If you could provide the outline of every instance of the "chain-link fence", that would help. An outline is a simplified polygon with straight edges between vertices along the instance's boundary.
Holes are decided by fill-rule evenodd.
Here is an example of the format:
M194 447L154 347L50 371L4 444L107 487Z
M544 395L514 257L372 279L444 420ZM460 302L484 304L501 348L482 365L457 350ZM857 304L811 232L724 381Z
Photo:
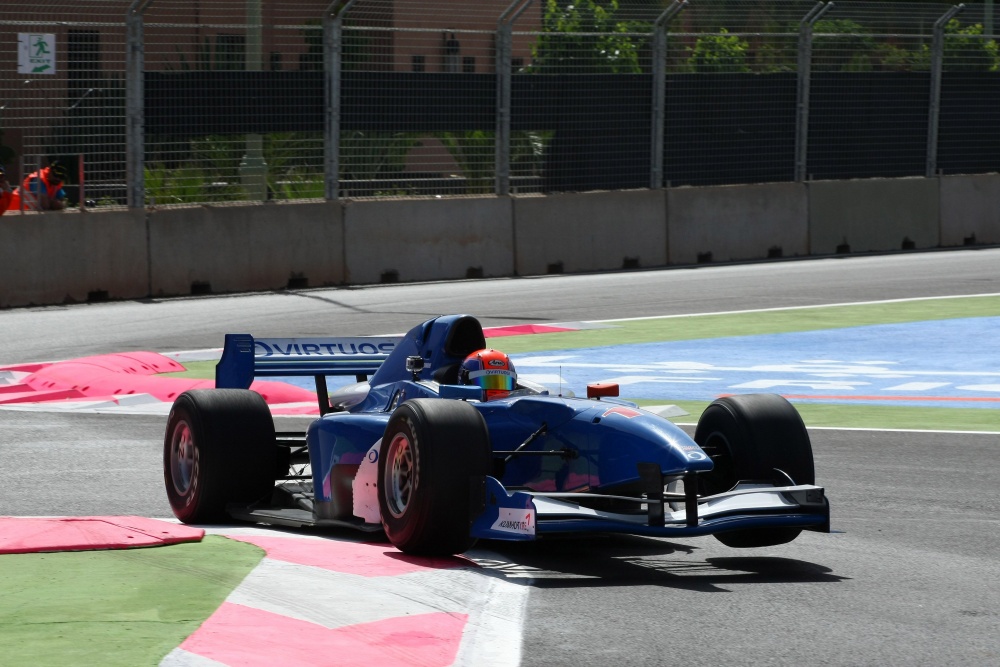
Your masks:
M55 159L68 167L70 200L94 206L155 206L365 197L508 194L826 179L916 176L997 171L1000 158L1000 51L995 37L993 4L784 0L475 0L351 0L284 3L269 0L44 0L0 7L0 158L15 181Z
M117 203L124 192L125 164L125 41L124 20L128 3L42 3L6 4L0 9L0 127L0 160L5 164L11 184L17 186L21 179L57 158L67 168L70 198L76 200L82 173L87 187L93 187L92 195L104 201Z

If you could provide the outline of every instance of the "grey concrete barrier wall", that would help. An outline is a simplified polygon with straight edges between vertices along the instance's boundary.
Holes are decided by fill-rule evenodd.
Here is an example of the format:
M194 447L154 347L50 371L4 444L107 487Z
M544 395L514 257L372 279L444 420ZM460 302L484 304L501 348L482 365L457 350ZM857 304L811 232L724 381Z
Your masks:
M940 178L940 205L941 245L945 247L984 244L1000 244L1000 174L985 174L983 175L945 176Z
M938 179L906 178L841 181L816 181L808 183L809 205L810 254L817 255L932 248L940 246L940 187Z
M515 267L518 275L525 275L664 266L667 262L666 191L654 190L551 195L544 197L519 197L514 199Z
M0 217L0 307L77 303L97 300L142 298L148 294L148 258L146 240L145 214L128 212L84 213L67 212L19 215L12 212Z
M218 293L335 285L345 283L343 233L340 205L336 203L313 203L309 204L274 204L232 207L206 207L154 210L148 213L150 268L150 295L155 296L187 295L194 293Z
M485 197L481 198L374 201L348 201L343 205L344 224L346 281L353 284L508 276L513 274L511 202L509 198Z
M775 184L675 188L667 190L667 206L670 254L669 264L688 264L808 255L808 201L805 186L794 183L773 183Z
M658 191L610 192L542 196L310 203L152 210L8 214L0 217L0 308L120 299L295 288L608 270L854 252L889 251L954 246L1000 244L1000 174L949 177L676 188Z

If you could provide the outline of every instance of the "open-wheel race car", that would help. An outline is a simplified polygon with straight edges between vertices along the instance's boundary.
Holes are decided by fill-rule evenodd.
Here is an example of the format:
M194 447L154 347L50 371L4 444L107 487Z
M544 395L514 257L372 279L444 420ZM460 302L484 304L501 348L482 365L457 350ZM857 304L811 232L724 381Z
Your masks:
M815 485L810 439L798 412L782 397L770 394L735 395L717 399L701 415L693 438L667 419L621 399L614 383L588 385L587 398L557 395L523 379L514 381L513 365L482 356L487 344L480 321L469 315L450 315L427 320L401 337L258 339L246 334L229 334L217 369L216 388L187 391L173 403L164 437L164 475L167 494L176 517L189 524L237 520L300 527L347 527L383 532L394 545L406 553L432 555L463 553L478 539L531 540L558 533L622 533L677 538L712 535L731 547L762 547L790 542L803 530L829 532L829 506L823 488ZM276 432L271 411L261 395L248 389L255 377L314 376L321 414L304 433ZM355 376L352 384L329 391L326 377ZM479 372L468 373L469 357L480 358Z

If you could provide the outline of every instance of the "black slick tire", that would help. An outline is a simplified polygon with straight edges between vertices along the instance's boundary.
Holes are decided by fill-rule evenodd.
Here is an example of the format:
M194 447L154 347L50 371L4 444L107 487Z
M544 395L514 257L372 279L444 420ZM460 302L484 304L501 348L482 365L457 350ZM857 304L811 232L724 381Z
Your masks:
M208 523L227 520L226 507L231 503L252 503L273 493L277 457L277 447L272 416L264 399L256 392L239 389L203 389L184 392L175 401L171 409L165 434L163 459L165 487L171 507L176 517L186 523Z
M788 484L781 471L797 484L815 484L813 455L809 435L797 410L783 397L773 394L749 394L725 397L712 402L702 414L697 425L694 439L713 460L715 468L710 472L699 475L699 495L710 495L727 491L740 481L767 481L782 485ZM728 531L716 534L718 540L729 547L744 548L772 546L793 541L802 530L797 528L766 528Z
M475 489L481 487L490 470L492 455L488 431L481 413L467 402L442 399L414 399L401 404L391 416L382 439L378 467L378 495L383 527L391 543L405 553L417 555L450 555L464 552L475 542L470 536L471 523L480 510Z

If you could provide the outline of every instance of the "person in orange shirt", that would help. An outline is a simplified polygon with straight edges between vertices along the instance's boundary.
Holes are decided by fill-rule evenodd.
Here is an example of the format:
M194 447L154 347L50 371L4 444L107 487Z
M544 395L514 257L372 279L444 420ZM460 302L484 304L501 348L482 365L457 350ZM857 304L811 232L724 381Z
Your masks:
M62 187L66 179L66 169L54 161L52 164L37 171L31 173L24 179L21 189L22 193L27 192L31 193L37 203L37 209L43 211L52 210L57 211L66 208L66 194ZM39 186L40 180L44 187Z
M0 215L6 212L10 206L13 198L13 191L7 179L5 169L3 165L0 165Z

